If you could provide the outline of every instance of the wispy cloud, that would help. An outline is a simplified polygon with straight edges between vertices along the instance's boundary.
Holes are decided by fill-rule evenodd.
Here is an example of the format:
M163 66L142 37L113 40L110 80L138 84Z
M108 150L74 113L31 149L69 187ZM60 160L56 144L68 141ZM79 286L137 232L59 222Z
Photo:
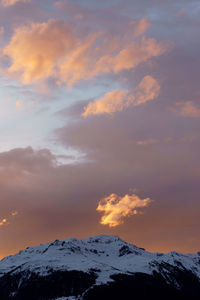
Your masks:
M144 34L151 25L151 23L149 19L148 18L144 18L140 20L139 21L135 27L134 36L134 37L138 37Z
M142 146L153 145L159 142L157 141L159 140L150 138L148 139L140 140L136 142L137 145Z
M112 114L118 111L121 111L126 108L132 105L138 106L156 98L159 94L160 90L160 87L157 81L153 77L149 76L145 76L140 83L135 89L127 90L117 90L109 92L102 97L94 101L89 103L85 108L82 116L87 117L90 115L108 114Z
M180 115L184 117L200 118L200 107L198 107L191 101L188 101L184 102L177 102L175 106L175 107L170 108L171 110Z
M21 100L17 100L15 103L16 109L19 111L23 110L23 101Z
M0 36L4 34L5 32L5 30L3 26L0 26Z
M124 219L132 215L135 215L139 213L139 209L143 208L148 206L152 200L149 198L142 199L138 196L135 194L129 195L127 194L121 197L113 193L106 197L101 200L100 201L96 210L99 212L103 213L103 215L100 221L101 225L107 225L110 227L114 227L124 223Z
M2 6L7 7L15 5L17 3L21 3L19 2L23 3L27 3L31 1L32 0L2 0L1 2Z

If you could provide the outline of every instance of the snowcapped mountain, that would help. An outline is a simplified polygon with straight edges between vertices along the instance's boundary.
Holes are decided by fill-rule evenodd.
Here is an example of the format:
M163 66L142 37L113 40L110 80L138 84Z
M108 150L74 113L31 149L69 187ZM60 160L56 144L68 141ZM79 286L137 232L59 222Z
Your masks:
M168 299L173 296L176 299L200 299L200 253L194 254L182 254L175 252L171 252L166 254L158 253L151 253L128 243L115 236L109 236L102 235L83 239L78 239L72 238L61 241L57 240L53 242L35 247L31 247L24 250L15 255L7 257L0 261L0 300L12 299L21 300L50 300L55 299L59 300L74 299L92 300L105 299L135 299L138 297L145 299L152 297L155 299Z

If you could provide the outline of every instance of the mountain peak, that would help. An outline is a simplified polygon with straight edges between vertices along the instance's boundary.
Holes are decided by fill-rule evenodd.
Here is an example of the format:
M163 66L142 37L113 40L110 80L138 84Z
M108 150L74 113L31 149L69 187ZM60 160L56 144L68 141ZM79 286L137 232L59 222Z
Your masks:
M61 273L64 274L77 274L77 272L88 278L92 277L93 282L97 285L107 284L113 281L113 278L121 274L128 276L135 274L145 274L152 277L156 273L161 274L168 285L172 280L177 286L181 285L173 280L174 277L177 272L188 272L200 280L200 261L199 254L183 254L175 252L171 252L166 254L158 253L151 253L126 242L117 236L107 235L98 235L83 239L70 238L63 240L56 240L52 242L34 247L27 248L15 255L4 258L0 263L0 283L3 278L8 276L17 276L17 278L32 276L39 278L47 278L53 274Z
M115 235L106 235L102 234L100 235L94 236L84 239L83 240L90 243L107 243L107 244L115 242L122 242L126 243L126 242L122 240L119 236Z

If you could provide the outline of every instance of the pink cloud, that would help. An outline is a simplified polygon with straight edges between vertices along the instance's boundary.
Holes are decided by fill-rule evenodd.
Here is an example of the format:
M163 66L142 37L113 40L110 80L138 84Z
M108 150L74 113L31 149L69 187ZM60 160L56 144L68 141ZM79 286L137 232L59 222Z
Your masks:
M1 2L2 6L7 7L15 5L17 3L27 3L31 1L32 0L2 0Z
M94 78L103 73L117 74L125 70L130 70L138 66L138 65L164 53L167 49L166 45L158 42L152 38L146 38L144 35L150 23L147 19L144 19L131 26L132 30L123 35L116 35L111 38L107 36L104 32L97 32L80 36L72 26L65 22L61 21L51 20L41 23L34 22L28 25L20 26L15 29L9 43L3 49L4 59L5 57L10 61L10 65L6 70L4 67L4 73L16 79L20 79L25 84L36 83L53 77L58 84L65 84L70 87L80 81Z
M149 76L145 76L142 80L137 87L131 90L117 90L109 92L102 97L94 101L89 103L85 108L82 116L86 117L90 115L108 114L112 114L118 111L121 111L126 108L132 105L138 106L154 99L158 96L160 91L160 87L157 81L153 77Z
M113 73L111 72L118 73L124 70L129 70L134 68L141 63L146 61L151 58L158 56L164 53L166 49L163 44L159 44L154 38L147 39L143 37L139 42L130 42L125 46L121 49L120 49L116 55L111 54L107 54L101 57L97 62L95 68L95 73Z
M151 23L149 19L148 18L144 18L140 20L139 21L136 26L134 32L134 37L138 37L144 34L151 25Z
M140 140L136 142L137 145L142 146L153 145L159 142L157 141L159 140L155 139L149 138L151 139Z
M200 108L197 106L191 101L188 101L184 102L177 102L175 107L173 107L170 109L179 115L183 116L183 117L200 118Z

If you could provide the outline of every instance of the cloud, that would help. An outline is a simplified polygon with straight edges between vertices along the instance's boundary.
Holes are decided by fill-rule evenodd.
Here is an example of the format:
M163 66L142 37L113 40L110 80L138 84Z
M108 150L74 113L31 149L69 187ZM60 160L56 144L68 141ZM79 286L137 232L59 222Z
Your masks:
M0 221L0 226L4 226L9 224L6 218L2 219Z
M90 115L108 114L112 114L118 111L118 112L132 105L138 106L156 98L159 94L160 90L160 87L157 81L153 77L149 76L145 76L139 84L135 89L127 90L115 90L106 94L101 98L89 103L84 109L82 116L86 117Z
M97 62L95 68L95 73L118 73L124 70L129 70L137 67L140 63L145 62L151 58L158 56L162 54L166 51L166 47L163 45L158 43L155 39L151 38L145 39L147 38L143 37L138 41L133 42L131 38L128 44L124 46L118 51L116 55L112 54L107 54L101 57Z
M148 213L137 218L130 218L128 222L122 226L117 227L117 233L125 239L150 248L148 241L152 241L151 247L156 251L157 241L165 242L166 234L168 243L164 244L165 251L172 249L171 241L181 235L186 240L189 235L183 233L183 228L191 225L191 234L198 238L199 219L198 212L200 206L193 201L194 206L188 206L188 199L195 199L199 186L199 166L198 162L199 146L192 149L192 155L188 155L188 149L181 144L176 144L175 152L161 144L152 148L136 147L135 142L137 136L146 135L145 127L151 135L153 131L156 137L163 121L165 127L170 126L171 122L154 112L151 122L145 124L143 119L150 120L149 110L145 110L146 114L143 118L139 111L129 110L113 118L105 118L102 123L102 118L82 118L70 124L65 132L66 148L70 145L77 146L82 150L88 148L88 158L79 164L69 165L61 165L55 164L55 156L45 149L38 151L31 148L17 149L0 153L0 183L1 197L0 206L1 216L8 219L8 212L20 209L21 213L19 218L9 220L11 225L0 231L0 238L5 242L0 255L16 252L23 247L41 243L56 238L63 239L69 236L83 237L103 233L110 234L109 226L100 226L97 221L95 211L98 202L102 194L109 195L111 190L117 189L116 195L124 195L124 190L128 189L133 183L148 196L157 200ZM184 243L179 239L179 245L185 249ZM160 122L155 118L155 114L160 117ZM177 223L177 213L181 221ZM15 226L13 231L12 221ZM180 133L184 128L180 127ZM80 223L85 225L81 228ZM194 247L198 247L195 242Z
M1 2L2 6L7 7L15 5L17 3L21 3L19 2L23 3L27 3L31 1L32 0L2 0Z
M149 19L148 18L144 18L140 20L139 21L135 27L134 33L134 37L138 37L145 33L147 30L151 25L151 23Z
M17 100L15 103L16 109L19 111L23 110L24 105L22 100Z
M56 63L71 51L75 45L75 41L72 32L64 22L49 20L48 22L40 23L32 23L28 26L21 26L16 28L9 44L4 49L4 54L10 58L12 62L8 70L11 75L17 73L21 75L21 79L25 84L29 84L32 81L36 81L41 79L45 79L53 75L56 67Z
M26 147L28 148L16 148L6 152L1 152L0 155L0 173L5 171L4 170L4 169L11 170L15 171L18 170L18 175L21 171L24 174L25 171L30 172L36 172L41 169L44 168L46 169L52 166L56 165L56 157L47 149L34 150L30 147Z
M3 226L9 225L10 223L10 221L8 221L12 218L17 216L18 215L18 211L15 211L11 212L9 216L6 218L4 218L0 219L0 227Z
M192 101L187 101L185 102L177 102L175 107L172 107L171 110L180 115L184 117L200 118L200 108L195 105Z
M14 217L18 215L18 211L13 211L12 213L11 211L11 216L13 216Z
M169 6L169 1L151 1L127 1L120 6L115 4L111 7L102 3L92 5L93 9L88 14L78 10L74 11L61 7L59 11L53 11L50 6L41 13L41 9L48 7L42 4L49 1L32 1L33 5L27 5L21 9L21 5L17 5L11 9L1 9L1 22L5 27L4 43L11 44L10 34L12 24L24 24L27 31L26 37L31 36L32 28L27 22L31 20L40 22L30 42L31 47L25 55L39 53L45 61L49 56L49 48L54 49L53 41L41 48L36 38L40 35L43 42L46 33L50 41L53 28L66 28L72 34L73 47L48 60L53 65L47 76L39 62L37 77L29 71L25 61L22 70L9 71L9 75L21 81L26 72L30 74L29 81L33 83L53 77L62 84L74 84L88 78L95 78L103 68L97 69L99 60L105 56L114 57L134 43L138 49L144 34L136 34L137 22L131 26L129 33L123 27L133 16L148 15L154 20L147 37L155 36L158 46L161 40L170 39L174 44L174 50L167 55L149 59L143 64L134 64L136 69L119 74L113 64L109 64L108 72L102 77L107 89L110 79L126 78L127 85L118 88L124 90L133 88L138 79L150 74L162 83L162 101L156 101L146 109L145 105L134 109L125 109L113 118L81 118L85 101L79 107L72 109L66 117L66 126L60 124L59 139L66 147L73 147L88 154L83 163L72 166L55 166L53 157L45 151L39 153L30 149L16 149L8 153L1 153L0 170L0 209L2 217L6 217L11 208L19 208L24 212L19 221L15 223L14 231L11 225L0 231L1 249L0 255L14 252L31 244L38 244L52 239L73 236L81 237L100 233L111 234L109 227L99 225L96 219L95 209L102 195L109 195L112 190L118 195L123 195L133 183L149 197L157 200L146 215L129 219L124 226L116 227L117 233L125 239L153 250L168 251L173 249L185 251L196 251L200 248L199 231L200 226L198 193L200 172L199 152L200 148L199 129L196 122L189 122L184 117L177 118L176 114L169 114L168 107L181 100L195 99L199 90L199 72L200 68L198 32L199 28L197 15L198 9L194 12L194 0L190 4L184 0L187 18L177 19L178 5ZM97 28L102 32L87 49L81 52L68 67L68 59L82 45L90 40L86 32L88 28L96 32ZM51 32L49 23L44 31L45 35L40 34L41 22L55 13L57 18L71 20L70 24L54 21ZM101 78L97 78L97 90L93 81L86 85L91 87L90 96L74 91L79 100L93 96L96 100L101 85ZM137 146L136 142L152 138L160 140L153 146ZM17 51L23 53L22 34L16 41ZM192 137L194 134L198 138L194 141L183 144L179 139ZM59 48L62 37L56 34L52 36ZM8 57L10 67L17 61L9 53ZM83 21L75 20L77 12L83 15ZM173 137L169 144L164 143L164 138ZM6 147L7 141L2 138L2 149ZM18 144L17 131L13 129L13 133ZM89 1L84 1L84 7L88 6ZM152 13L157 12L156 18L152 17ZM71 95L62 96L67 100ZM77 28L77 24L81 26L81 31ZM80 61L82 67L78 73ZM38 52L34 51L37 43ZM55 125L52 119L51 128ZM31 99L38 99L34 95ZM77 69L73 66L77 63Z
M103 225L107 225L110 227L114 227L124 223L124 219L129 216L134 215L139 213L137 209L143 208L148 206L152 200L150 198L142 199L138 196L134 194L130 195L127 194L122 197L119 196L115 194L110 194L110 195L104 198L100 201L96 210L99 212L103 212L104 214L101 219L100 223Z
M106 93L103 97L89 103L85 108L83 113L82 116L86 117L90 115L107 114L112 114L117 111L122 111L124 108L129 106L128 96L130 91L126 90L117 90L110 92Z
M0 26L0 36L4 34L5 32L5 30L3 26Z
M145 103L156 98L159 95L160 91L160 87L157 81L153 77L149 76L145 76L142 80L138 86L134 91L135 93L133 100L135 106L137 106Z
M92 65L92 58L91 60L92 55L91 48L98 36L98 34L92 34L83 41L81 43L81 41L77 43L77 47L73 49L69 58L60 65L59 67L58 82L67 84L67 86L71 87L78 82L84 79L85 78L91 78L94 76L91 71L90 71L93 66Z
M147 19L143 19L134 25L133 24L126 34L119 33L112 37L111 34L103 32L95 32L83 35L79 33L76 28L63 21L51 20L41 23L32 22L28 25L20 26L16 27L12 36L8 44L3 48L4 59L7 58L9 62L9 66L4 71L5 74L21 80L24 84L28 84L46 80L49 78L54 78L58 85L65 84L69 87L71 87L78 82L83 80L92 79L103 73L116 74L124 70L129 70L134 68L143 62L145 62L152 58L163 54L167 49L166 45L158 42L152 38L146 38L144 35L150 23Z
M140 146L154 145L154 144L158 143L158 140L156 139L148 138L150 139L140 140L135 143Z

